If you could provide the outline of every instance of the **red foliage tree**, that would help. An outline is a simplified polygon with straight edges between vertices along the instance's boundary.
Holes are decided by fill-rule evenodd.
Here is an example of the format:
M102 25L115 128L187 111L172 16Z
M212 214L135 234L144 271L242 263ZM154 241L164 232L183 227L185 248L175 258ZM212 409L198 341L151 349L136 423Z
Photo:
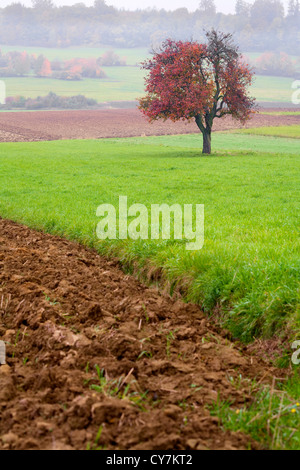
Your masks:
M206 33L207 43L187 42L166 40L159 51L154 53L152 58L142 63L142 68L149 71L146 81L146 89L147 95L139 100L139 109L146 115L150 122L159 119L170 119L174 121L195 119L196 123L203 135L203 153L211 154L211 133L214 119L229 115L243 123L249 119L255 108L255 100L247 95L247 87L252 84L253 74L248 65L243 62L237 46L233 42L231 34L226 34L213 30Z
M64 63L64 67L65 71L69 71L71 75L80 75L84 77L93 78L106 78L106 74L104 72L99 66L96 59L91 58L87 59L83 58L74 58Z
M41 67L39 74L39 76L43 77L47 77L51 76L52 73L50 61L47 59L45 59Z

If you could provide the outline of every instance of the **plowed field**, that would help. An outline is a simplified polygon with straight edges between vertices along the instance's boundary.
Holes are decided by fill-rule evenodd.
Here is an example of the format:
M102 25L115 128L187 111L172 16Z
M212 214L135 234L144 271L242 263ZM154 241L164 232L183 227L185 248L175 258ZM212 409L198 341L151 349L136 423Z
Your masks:
M0 219L0 338L7 343L7 364L0 367L0 449L84 449L95 446L107 449L156 450L175 449L255 449L259 446L246 435L222 430L216 417L210 415L206 406L219 399L231 400L236 409L250 402L249 388L252 377L270 383L276 371L261 358L249 353L231 340L228 332L218 330L205 317L198 306L173 299L141 284L134 278L124 274L115 260L106 260L94 252L72 242L31 230L15 223ZM103 431L96 439L99 428Z
M174 123L170 121L164 122L160 121L149 124L143 115L136 109L79 111L49 111L0 113L0 142L18 142L69 139L90 139L126 137L131 137L145 135L166 135L195 133L199 131L195 123L180 122ZM257 114L246 125L246 127L274 126L299 124L300 116L282 116ZM243 127L229 117L214 121L214 131L226 130Z

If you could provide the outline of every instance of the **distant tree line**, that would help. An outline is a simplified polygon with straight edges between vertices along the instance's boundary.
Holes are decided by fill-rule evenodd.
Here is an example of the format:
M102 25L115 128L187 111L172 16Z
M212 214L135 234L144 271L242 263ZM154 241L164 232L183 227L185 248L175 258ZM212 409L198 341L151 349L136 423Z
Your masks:
M300 60L296 61L292 60L286 53L282 52L278 53L270 52L265 52L259 57L254 61L252 61L246 58L247 62L251 64L256 74L261 75L270 75L286 77L292 77L296 78L299 76L300 66Z
M177 40L204 40L204 30L212 28L233 33L242 51L282 51L292 54L299 54L300 44L300 13L299 0L290 0L286 14L281 0L256 0L251 4L244 0L236 0L235 14L225 14L217 12L214 0L201 0L197 11L189 12L185 7L171 11L152 9L139 9L135 11L119 10L106 4L104 0L95 0L93 7L87 7L82 2L71 6L55 7L51 0L32 0L32 7L26 7L19 3L14 3L4 8L0 8L0 44L7 45L41 46L46 47L89 46L108 45L114 47L155 47L168 37Z
M21 76L32 75L38 77L46 77L52 74L50 61L42 55L38 56L34 55L35 54L30 55L25 51L21 52L17 51L11 51L5 54L0 49L0 77L16 77Z
M43 97L39 96L36 98L26 98L22 96L8 97L5 105L0 105L0 109L6 109L4 110L15 109L33 110L46 109L86 109L93 108L97 105L97 101L93 99L87 98L83 95L69 96L59 96L52 92L49 93L49 94Z

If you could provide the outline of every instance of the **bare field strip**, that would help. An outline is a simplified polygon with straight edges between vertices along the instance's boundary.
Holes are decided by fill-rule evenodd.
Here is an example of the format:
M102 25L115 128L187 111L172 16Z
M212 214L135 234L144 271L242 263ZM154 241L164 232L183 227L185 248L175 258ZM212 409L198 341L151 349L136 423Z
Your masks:
M142 114L136 109L115 109L113 110L47 111L30 112L9 112L0 114L0 142L22 142L70 139L91 139L129 137L157 135L165 135L197 133L198 129L195 123L162 121L149 124ZM245 128L254 127L269 126L292 125L300 124L300 115L282 116L257 114L246 124ZM214 131L223 131L243 127L229 117L214 122ZM268 111L266 108L260 111Z

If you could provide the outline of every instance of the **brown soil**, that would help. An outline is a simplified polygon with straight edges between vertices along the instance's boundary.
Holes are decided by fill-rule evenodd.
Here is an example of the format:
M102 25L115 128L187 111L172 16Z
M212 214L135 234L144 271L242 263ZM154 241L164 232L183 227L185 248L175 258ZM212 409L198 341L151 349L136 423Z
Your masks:
M216 417L212 417L206 407L219 398L230 400L237 409L250 402L249 388L251 378L270 383L277 372L265 360L250 354L236 343L231 342L227 331L220 331L207 320L198 306L184 303L142 285L134 278L123 273L116 260L106 260L94 252L74 243L32 230L7 220L0 219L0 339L7 343L7 364L0 366L0 449L85 449L94 443L99 427L104 426L98 444L109 450L120 449L140 450L241 449L260 447L243 433L223 431ZM98 379L96 366L103 371Z
M10 112L0 114L0 142L36 141L70 139L94 139L116 137L128 137L150 135L169 135L195 133L199 131L195 123L180 122L174 123L170 121L163 122L159 121L149 124L144 116L136 108L119 110L67 111ZM276 116L257 114L245 126L250 127L291 125L300 123L300 116ZM214 131L226 130L243 127L229 117L214 121Z

